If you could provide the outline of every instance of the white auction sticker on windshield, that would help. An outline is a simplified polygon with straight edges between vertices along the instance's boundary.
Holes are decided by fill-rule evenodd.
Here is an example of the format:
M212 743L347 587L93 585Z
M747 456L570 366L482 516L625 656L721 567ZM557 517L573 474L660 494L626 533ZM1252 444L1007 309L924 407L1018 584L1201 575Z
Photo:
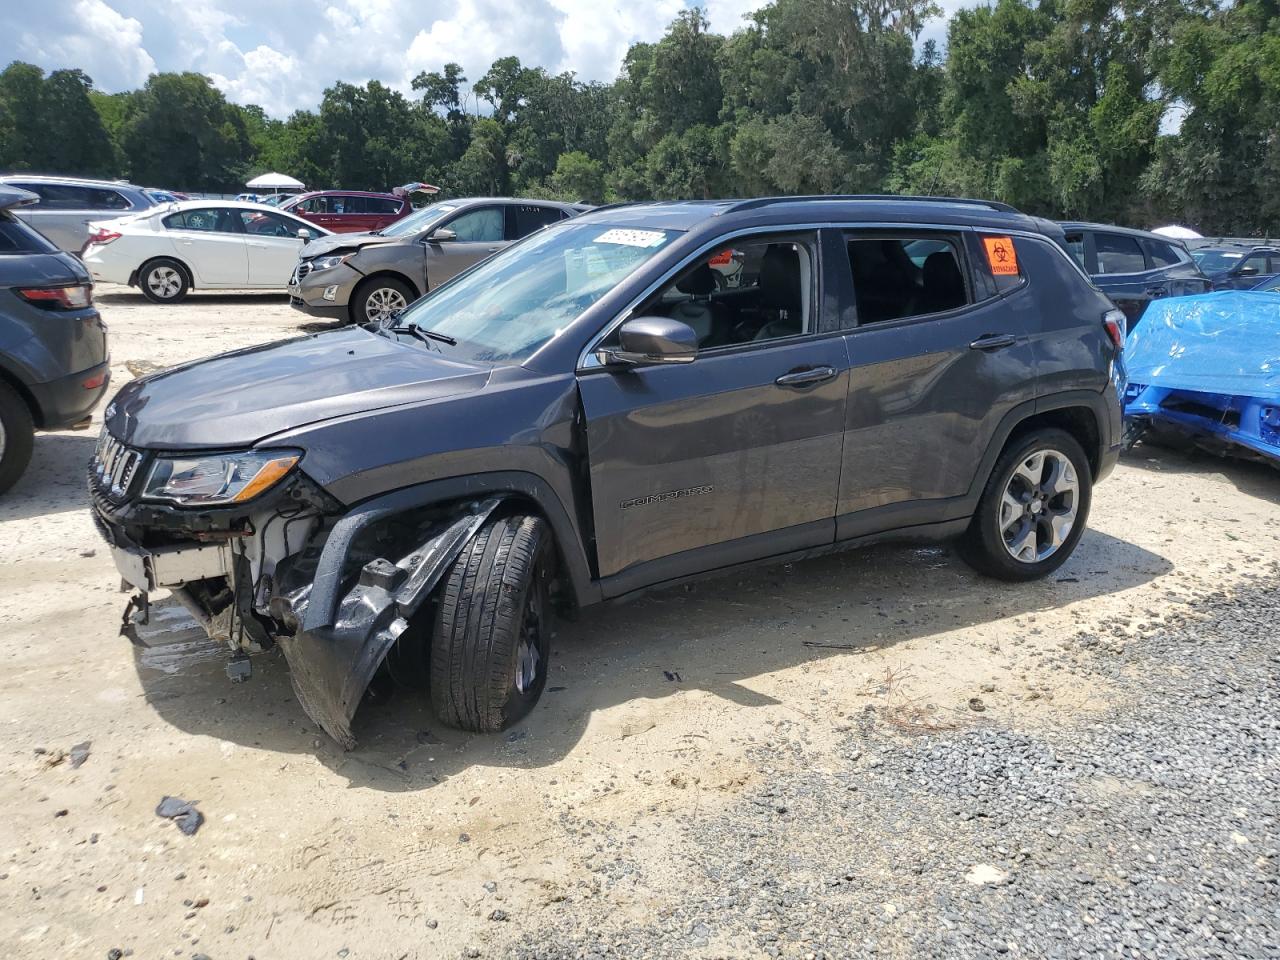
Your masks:
M660 231L629 229L619 229L615 228L605 232L594 239L595 243L607 243L637 247L653 247L661 244L666 236Z

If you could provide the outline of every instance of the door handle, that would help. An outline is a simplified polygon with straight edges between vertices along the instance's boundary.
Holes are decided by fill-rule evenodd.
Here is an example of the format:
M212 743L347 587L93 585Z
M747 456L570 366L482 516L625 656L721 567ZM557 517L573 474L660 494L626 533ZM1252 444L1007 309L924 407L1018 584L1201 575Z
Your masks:
M1167 289L1162 286L1155 286L1149 287L1145 290L1146 295L1153 298L1157 298L1165 296L1167 293Z
M777 378L774 383L781 387L801 387L815 385L833 379L837 374L836 369L830 366L820 366L791 371Z
M987 351L992 351L1006 348L1012 346L1016 343L1016 336L1009 334L987 334L973 341L969 345L971 349Z

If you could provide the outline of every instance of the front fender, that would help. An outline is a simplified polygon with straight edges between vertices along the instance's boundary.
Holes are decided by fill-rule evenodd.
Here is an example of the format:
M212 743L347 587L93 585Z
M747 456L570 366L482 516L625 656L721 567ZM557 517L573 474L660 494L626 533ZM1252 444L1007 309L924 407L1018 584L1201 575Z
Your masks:
M337 602L337 592L320 574L330 547L319 557L298 556L278 573L280 585L276 601L282 618L297 623L297 631L279 641L288 662L294 690L307 715L346 750L356 745L350 723L363 695L384 657L467 543L486 522L505 497L495 496L474 505L470 513L435 525L427 539L394 563L382 557L364 565L356 585ZM394 509L386 507L346 517L338 526L350 521L338 549L342 561L356 532Z

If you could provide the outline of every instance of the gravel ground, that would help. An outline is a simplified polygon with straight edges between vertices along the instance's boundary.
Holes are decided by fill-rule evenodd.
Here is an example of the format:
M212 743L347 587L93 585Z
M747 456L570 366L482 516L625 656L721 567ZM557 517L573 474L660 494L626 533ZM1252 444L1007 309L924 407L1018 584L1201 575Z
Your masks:
M607 898L592 900L599 908L573 911L559 930L526 937L517 955L527 958L761 954L773 957L1174 957L1280 958L1280 598L1276 565L1231 593L1217 592L1134 635L1118 620L1072 637L1064 662L1078 669L1081 651L1128 693L1125 706L1084 723L1031 734L979 720L969 727L908 737L868 704L833 757L810 753L791 741L755 747L752 758L766 770L786 770L720 815L685 820L673 845L696 880L677 905L648 924L611 929ZM613 838L620 850L598 868L606 885L626 885L641 869L626 857L626 841Z

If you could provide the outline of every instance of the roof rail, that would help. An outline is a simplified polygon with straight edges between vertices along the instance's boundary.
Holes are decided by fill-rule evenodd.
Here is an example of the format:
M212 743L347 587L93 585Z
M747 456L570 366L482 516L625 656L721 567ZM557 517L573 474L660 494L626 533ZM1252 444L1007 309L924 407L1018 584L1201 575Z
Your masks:
M847 200L868 201L909 201L960 204L986 208L997 212L1020 213L1016 208L1004 202L964 198L912 195L864 194L856 195L819 195L779 196L742 200L726 208L722 213L727 213L755 209L775 204L797 202L841 201Z

